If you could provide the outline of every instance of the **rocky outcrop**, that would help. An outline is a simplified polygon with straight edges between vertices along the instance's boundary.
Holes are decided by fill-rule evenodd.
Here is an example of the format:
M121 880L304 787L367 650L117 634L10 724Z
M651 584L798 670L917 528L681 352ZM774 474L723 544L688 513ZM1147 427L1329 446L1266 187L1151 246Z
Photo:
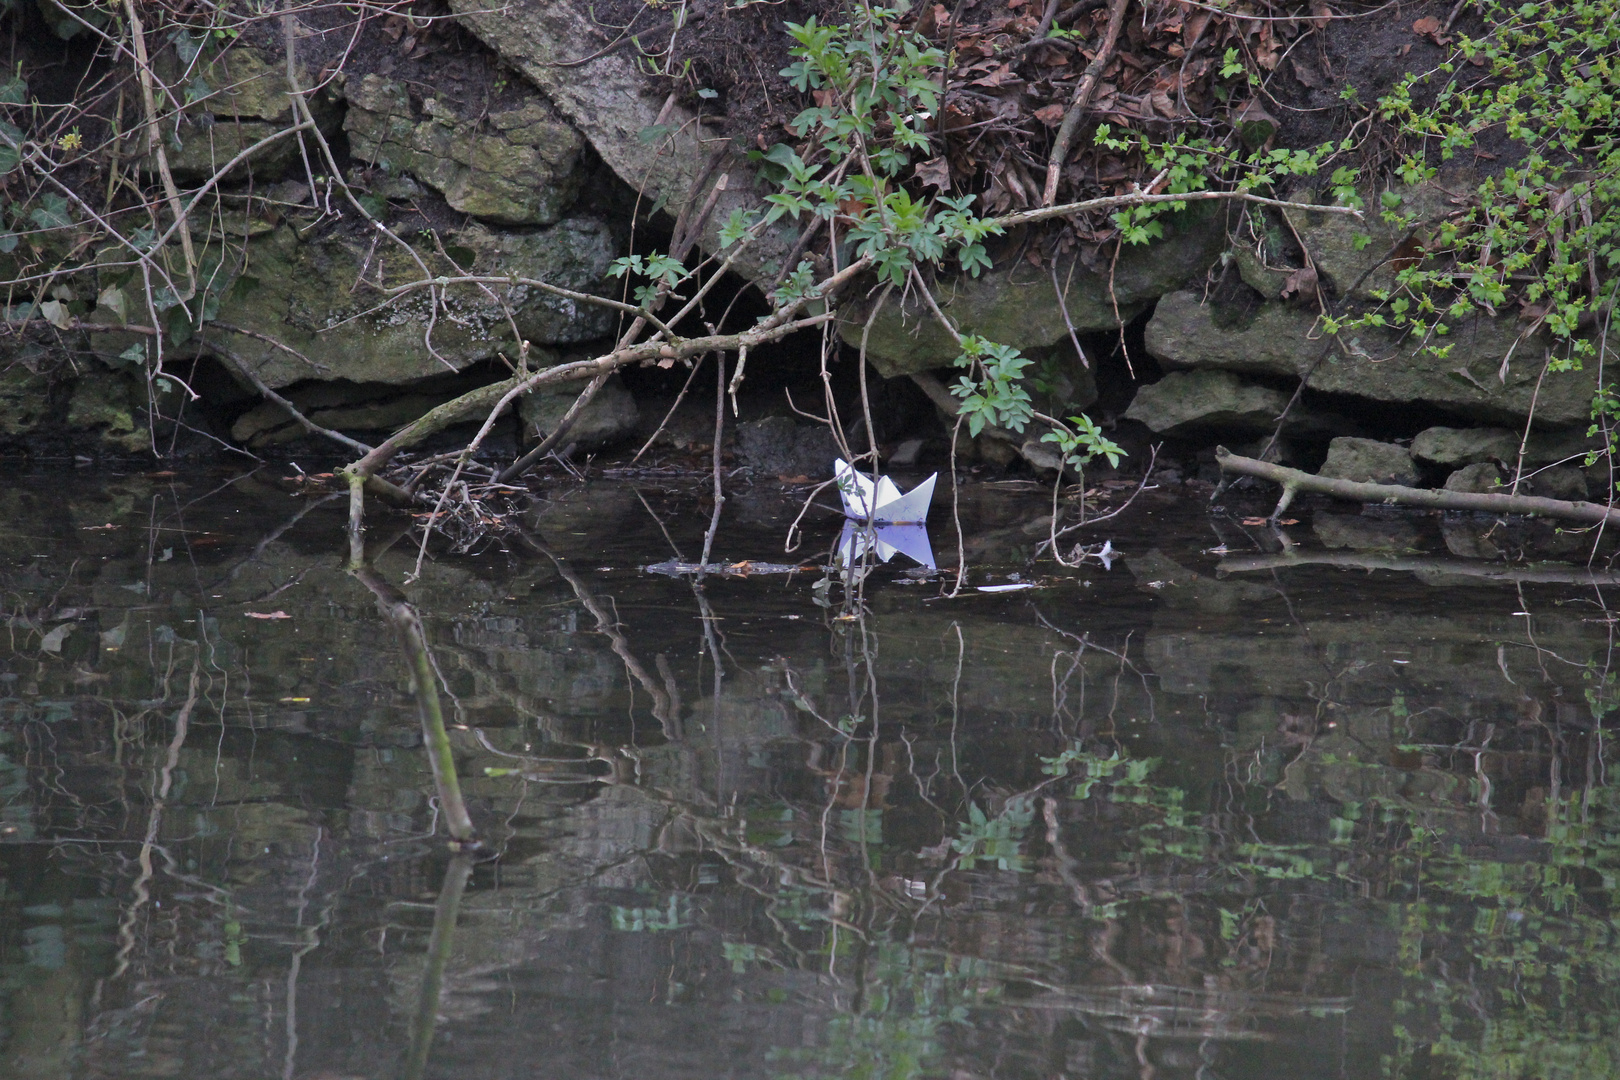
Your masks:
M557 447L560 453L569 443L584 452L594 452L625 441L635 432L640 415L637 404L618 376L614 374L600 389L576 419L565 439L565 445ZM543 439L556 429L561 419L573 405L579 393L579 387L564 387L538 391L520 400L519 408L524 438L536 441ZM565 362L582 359L576 356L565 358Z
M704 118L679 101L666 80L642 72L634 48L614 48L616 31L603 27L583 0L452 0L450 8L485 44L540 89L618 177L652 204L664 206L673 214L689 202L705 196L714 176L729 178L704 226L701 242L709 251L719 250L718 232L733 210L761 206L753 170L720 134L706 130ZM785 218L738 258L736 270L752 280L773 279L799 230Z
M186 85L187 107L181 112L166 151L173 177L182 184L205 181L240 152L289 127L294 121L284 61L239 43L222 52L200 53L194 70L182 72L175 52L161 50L154 61L155 73L170 86ZM300 157L297 137L284 137L259 150L236 171L243 174L249 165L258 181L280 179ZM333 97L324 90L310 94L311 113L329 135L337 131L341 114ZM138 161L144 173L157 174L156 156L144 155L144 129L136 127L127 140L127 153ZM313 87L309 72L300 67L297 72L301 87Z
M492 112L481 120L460 118L449 106L432 97L422 100L420 112L414 109L405 83L372 74L348 81L346 97L349 106L343 122L354 158L389 173L407 173L438 191L453 208L494 223L508 225L548 225L555 222L578 195L583 177L580 156L585 140L536 94L528 93L524 105Z
M1224 245L1224 214L1211 203L1163 219L1167 238L1142 246L1125 246L1114 263L1071 256L1041 270L1016 257L976 278L962 275L938 281L934 290L942 311L963 334L975 334L1028 352L1055 345L1067 337L1071 326L1077 331L1110 330L1140 314L1158 298L1206 272ZM840 322L840 335L847 344L858 348L865 334L867 358L881 375L894 377L951 365L961 351L922 300L910 294L902 301L892 294L873 317L875 301L850 303ZM1056 291L1062 285L1061 304Z
M1504 377L1499 372L1523 328L1509 319L1483 316L1461 320L1448 338L1452 350L1442 359L1429 354L1421 343L1397 341L1391 334L1373 330L1355 331L1311 370L1324 348L1316 313L1280 302L1249 304L1206 302L1200 291L1175 292L1161 299L1146 329L1146 349L1165 367L1173 370L1222 371L1298 378L1310 371L1310 389L1391 403L1421 403L1487 423L1522 421L1530 412L1533 397L1537 423L1550 426L1588 423L1595 384L1593 372L1553 372L1541 381L1545 346L1536 340L1520 343Z
M515 349L506 311L508 304L519 333L538 347L593 340L612 330L613 313L527 287L456 286L439 290L444 306L436 313L425 289L382 307L379 293L361 282L396 284L421 279L422 271L411 256L390 242L339 227L303 240L295 217L247 243L245 256L215 277L217 308L197 336L209 346L233 356L275 389L310 379L400 385L454 371ZM415 249L434 274L474 273L523 275L582 291L599 291L620 243L616 230L596 217L572 217L539 231L500 231L475 223L440 235L450 263L425 241ZM137 340L132 335L100 334L92 344L111 361Z
M1331 440L1326 460L1318 474L1326 478L1356 482L1415 486L1418 481L1417 469L1409 449L1398 445L1360 438L1342 437Z

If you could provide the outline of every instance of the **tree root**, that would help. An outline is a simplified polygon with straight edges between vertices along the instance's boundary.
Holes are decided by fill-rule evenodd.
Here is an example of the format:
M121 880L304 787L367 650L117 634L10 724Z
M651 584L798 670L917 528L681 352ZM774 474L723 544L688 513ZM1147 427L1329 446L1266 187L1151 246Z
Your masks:
M1222 446L1215 453L1222 473L1254 477L1281 485L1284 490L1270 518L1274 523L1300 492L1325 494L1337 498L1368 503L1385 503L1437 509L1548 517L1594 524L1609 522L1620 524L1620 509L1585 501L1569 501L1542 497L1473 493L1358 482L1327 478L1231 453Z

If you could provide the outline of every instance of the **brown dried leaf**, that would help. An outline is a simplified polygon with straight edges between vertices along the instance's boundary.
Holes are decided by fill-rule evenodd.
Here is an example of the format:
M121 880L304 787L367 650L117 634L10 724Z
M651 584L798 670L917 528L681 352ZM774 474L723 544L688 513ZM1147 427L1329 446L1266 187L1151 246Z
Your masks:
M1312 89L1322 89L1325 83L1322 77L1308 62L1297 57L1291 57L1290 62L1295 78L1302 84Z
M1412 25L1412 31L1420 36L1429 36L1438 33L1442 25L1439 19L1432 16L1426 16L1415 21Z
M1314 267L1304 267L1293 271L1286 280L1280 293L1280 299L1287 299L1296 296L1305 296L1315 293L1318 281L1318 276Z
M951 180L949 164L944 157L940 156L918 164L914 171L915 178L925 186L934 186L943 192L950 190Z
M1021 81L1012 71L1010 64L1003 63L988 74L978 79L971 80L970 85L980 86L993 88Z
M1066 110L1062 104L1054 103L1035 110L1034 117L1048 127L1055 127L1060 124L1065 114Z
M1333 13L1331 8L1322 0L1314 0L1311 6L1312 15L1316 17L1312 21L1316 28L1321 29L1325 28L1330 21L1330 17Z

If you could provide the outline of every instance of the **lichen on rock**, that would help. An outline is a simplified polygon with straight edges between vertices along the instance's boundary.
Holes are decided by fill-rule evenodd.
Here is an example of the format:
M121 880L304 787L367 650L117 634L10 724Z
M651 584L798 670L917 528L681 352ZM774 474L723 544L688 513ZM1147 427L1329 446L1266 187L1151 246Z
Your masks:
M536 94L530 93L524 104L477 119L463 119L437 98L424 99L420 111L414 108L405 83L372 74L350 81L345 91L349 107L343 124L356 160L392 172L408 173L440 192L451 207L488 221L506 225L547 225L556 222L577 197L582 181L581 152L585 140Z

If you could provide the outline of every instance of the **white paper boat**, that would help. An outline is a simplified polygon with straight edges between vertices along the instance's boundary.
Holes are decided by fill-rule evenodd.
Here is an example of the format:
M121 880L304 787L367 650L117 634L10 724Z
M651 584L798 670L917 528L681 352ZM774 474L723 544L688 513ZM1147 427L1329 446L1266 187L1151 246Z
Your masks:
M925 567L934 570L935 564L925 523L937 477L936 473L904 495L888 477L880 477L875 482L841 459L835 462L835 473L847 520L839 544L840 562L847 567L859 566L869 549L885 564L896 554L903 554Z
M856 521L866 522L883 527L905 525L922 525L926 519L937 477L937 472L903 496L889 477L879 477L876 483L841 459L835 460L835 473L846 516Z

